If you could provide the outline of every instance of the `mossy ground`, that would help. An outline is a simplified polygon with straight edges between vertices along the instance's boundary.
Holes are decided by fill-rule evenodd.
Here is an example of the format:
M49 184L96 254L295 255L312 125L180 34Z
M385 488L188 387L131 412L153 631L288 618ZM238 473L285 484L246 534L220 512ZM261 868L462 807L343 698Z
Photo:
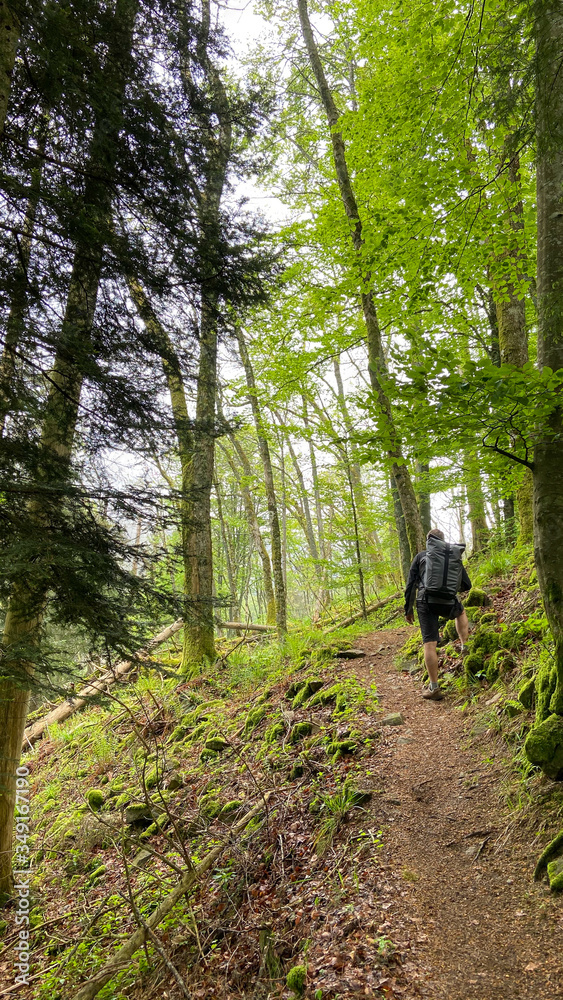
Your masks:
M274 830L298 824L303 844L314 844L321 818L308 810L312 800L331 795L346 779L360 784L378 745L371 737L378 706L375 690L350 677L350 664L334 660L334 651L345 643L358 643L359 627L340 635L291 637L285 650L263 644L189 680L173 674L180 657L172 646L166 657L169 674L145 668L134 685L120 685L118 701L92 706L51 731L25 758L32 776L34 871L32 891L33 918L42 923L61 917L71 896L74 914L57 922L55 938L48 927L34 938L35 971L44 973L34 995L40 1000L58 1000L75 992L79 982L94 974L136 924L128 899L132 890L141 916L152 911L154 899L173 887L187 859L196 864L217 841L228 837L233 824L269 789L275 793L266 817L255 819L209 877L166 921L160 932L183 942L182 960L190 977L210 983L231 945L228 934L222 945L212 928L247 920L260 886L280 883L280 863L287 874L299 870L299 856L280 858ZM107 1000L131 995L132 983L151 984L152 968L161 962L150 945L98 995ZM283 941L277 941L282 971L299 965L308 931L305 921L285 928ZM244 954L255 953L257 971L260 967L259 933L251 922ZM286 697L291 682L305 681L303 701L293 709ZM233 996L239 990L236 961L233 965ZM342 728L353 732L350 740L341 737ZM85 938L75 949L77 935Z

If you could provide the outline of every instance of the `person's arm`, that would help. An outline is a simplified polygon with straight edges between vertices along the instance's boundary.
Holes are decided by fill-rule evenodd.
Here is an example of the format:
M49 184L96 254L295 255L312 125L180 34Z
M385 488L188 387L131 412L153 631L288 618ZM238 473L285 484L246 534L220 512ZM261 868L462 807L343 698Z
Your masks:
M461 586L460 588L461 592L469 591L471 589L472 585L471 581L464 566L463 565L462 571L462 575Z
M414 559L411 565L405 591L405 614L408 619L413 617L413 611L416 593L416 588L419 577L420 554L417 554Z

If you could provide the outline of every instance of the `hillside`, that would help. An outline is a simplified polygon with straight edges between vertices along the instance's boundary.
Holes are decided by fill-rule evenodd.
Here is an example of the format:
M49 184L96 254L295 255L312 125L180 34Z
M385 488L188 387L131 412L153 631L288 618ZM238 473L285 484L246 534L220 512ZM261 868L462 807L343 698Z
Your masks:
M22 760L30 772L34 865L31 896L32 984L18 995L53 1000L96 995L80 991L104 966L184 878L187 890L127 963L99 990L99 997L314 997L318 1000L345 996L458 998L555 997L561 980L559 896L532 875L540 850L563 826L563 790L524 760L523 741L533 721L533 683L549 650L530 561L501 555L482 563L473 573L487 599L486 607L473 606L472 656L462 664L454 641L442 646L442 675L449 696L438 705L420 699L419 631L402 625L397 602L378 611L369 621L327 635L318 630L291 636L284 654L267 637L190 680L177 677L175 641L154 665L48 733ZM13 985L15 913L7 909L1 962L3 990ZM201 869L192 888L187 887L195 866Z

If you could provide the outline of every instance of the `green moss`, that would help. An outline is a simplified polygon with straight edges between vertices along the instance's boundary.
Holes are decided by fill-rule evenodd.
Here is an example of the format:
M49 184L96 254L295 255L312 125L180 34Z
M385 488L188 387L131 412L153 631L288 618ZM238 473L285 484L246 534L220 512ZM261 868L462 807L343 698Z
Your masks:
M503 708L504 713L510 718L514 718L523 712L524 708L521 702L511 699L504 703Z
M243 802L236 800L230 800L222 806L219 815L219 819L223 821L234 818L234 814L238 812L243 807Z
M481 615L480 621L481 625L490 625L497 624L498 620L496 613L492 612L488 612L490 613L485 613Z
M472 652L464 659L464 669L466 680L471 684L474 680L476 675L482 671L484 666L484 659L482 654L478 652Z
M248 735L250 733L256 728L265 716L267 708L271 708L271 706L260 705L255 707L249 711L245 722L244 733Z
M209 725L207 722L203 722L196 727L191 734L190 738L190 742L193 743L200 741L205 735L209 729Z
M486 626L480 625L474 634L469 644L472 653L481 653L485 656L492 654L499 648L500 640L499 633L492 629Z
M301 997L304 992L307 972L306 967L302 965L298 965L293 967L288 973L286 979L286 984L296 997Z
M296 694L292 702L292 708L295 710L302 706L305 702L320 690L323 686L323 681L319 679L311 679L304 684Z
M93 788L94 789L89 789L86 795L86 799L91 809L96 810L100 810L105 800L103 792L99 789Z
M298 693L301 690L305 687L307 682L304 680L299 680L291 683L287 691L284 696L287 700L292 701Z
M520 702L524 707L526 709L530 710L533 706L535 694L535 678L532 677L525 680L518 690L518 698Z
M492 680L499 676L505 676L515 668L516 664L513 656L509 650L503 648L494 652L489 663L487 671L487 677Z
M483 607L489 603L489 599L486 592L476 587L472 587L465 600L465 607Z
M199 801L199 807L202 815L210 819L217 817L221 811L222 806L215 793L211 792L203 795Z
M266 744L270 745L278 741L285 733L285 725L281 722L277 722L268 727L264 735L264 740Z
M446 622L443 631L443 636L447 639L451 641L456 641L457 635L455 619L451 619Z
M190 726L183 724L185 725L180 725L174 729L169 738L169 742L182 742L188 735L190 731Z
M222 737L218 736L214 736L206 739L204 746L205 750L211 750L215 752L221 752L229 747L229 742Z
M357 741L353 739L345 739L338 741L333 741L327 745L327 754L335 759L339 759L344 756L356 753L358 746Z
M309 722L300 722L294 726L291 732L291 743L295 744L303 739L307 736L310 735L313 730L313 725Z
M330 687L319 690L311 699L309 708L318 705L325 706L332 703L335 704L339 695L343 694L343 686L339 682Z
M556 666L548 656L547 653L543 653L540 659L540 665L535 679L536 701L536 723L540 723L547 719L551 713L550 710L550 704L551 698L555 690L557 681L557 671Z
M552 715L532 728L527 736L524 746L525 752L530 762L540 767L547 776L553 780L563 780L563 717L556 715Z
M133 792L130 790L123 793L116 799L115 804L115 809L120 809L126 806L132 800L133 796Z
M563 858L559 858L547 864L547 870L549 881L551 891L563 891Z

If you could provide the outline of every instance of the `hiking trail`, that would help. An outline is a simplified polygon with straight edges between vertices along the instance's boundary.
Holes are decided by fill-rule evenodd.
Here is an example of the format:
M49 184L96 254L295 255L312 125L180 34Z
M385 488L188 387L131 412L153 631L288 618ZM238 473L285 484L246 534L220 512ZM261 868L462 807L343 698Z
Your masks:
M385 727L370 822L383 830L382 864L391 869L404 888L386 908L386 922L378 928L393 939L394 930L413 922L419 931L410 944L413 967L412 996L425 996L437 1000L554 1000L563 996L563 908L544 883L533 883L533 873L539 850L501 801L508 753L499 736L489 731L472 738L466 716L453 707L451 697L435 703L421 699L421 685L406 672L399 671L393 662L408 633L406 629L373 633L361 640L367 656L352 663L358 680L376 684L383 713L401 712L404 725Z

